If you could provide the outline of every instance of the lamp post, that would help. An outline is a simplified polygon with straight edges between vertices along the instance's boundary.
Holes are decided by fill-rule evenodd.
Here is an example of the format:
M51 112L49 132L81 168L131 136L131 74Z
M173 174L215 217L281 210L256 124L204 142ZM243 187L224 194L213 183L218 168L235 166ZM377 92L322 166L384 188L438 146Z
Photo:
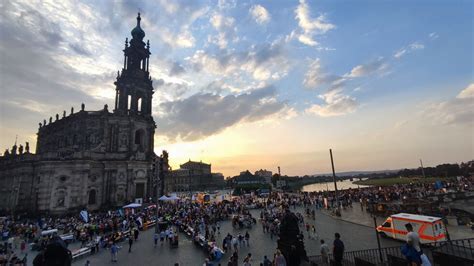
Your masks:
M329 149L330 153L331 165L332 166L333 180L335 189L336 205L336 215L339 216L341 215L339 203L338 193L337 186L337 182L336 177L334 164L333 160L332 149Z
M382 255L380 239L379 234L377 231L377 222L376 217L377 216L373 215L374 225L377 241L378 249L381 262L383 262L383 255Z
M165 151L163 151L162 155L159 156L158 175L156 175L157 180L156 185L156 219L155 232L157 233L159 232L158 215L159 215L158 204L160 195L164 195L164 171L163 167L165 156Z

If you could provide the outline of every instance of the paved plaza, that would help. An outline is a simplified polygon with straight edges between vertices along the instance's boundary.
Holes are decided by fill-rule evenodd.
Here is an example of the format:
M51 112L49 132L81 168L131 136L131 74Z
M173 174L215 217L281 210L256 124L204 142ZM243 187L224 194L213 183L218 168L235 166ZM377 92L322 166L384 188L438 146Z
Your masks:
M191 240L183 234L180 234L179 248L172 249L166 243L162 246L154 247L153 242L153 230L148 230L141 233L137 242L135 242L132 248L132 253L128 253L128 245L125 241L120 243L121 249L118 255L118 262L114 263L110 261L110 252L102 250L97 254L85 257L74 261L73 265L84 265L87 259L93 266L98 265L173 265L178 262L181 265L202 265L205 259L205 252L193 244ZM318 210L315 221L305 218L308 221L316 226L319 237L318 241L308 239L308 235L305 231L305 245L308 255L319 255L319 239L324 239L330 244L332 244L335 232L339 232L346 246L347 251L373 248L377 247L376 237L373 229L366 226L359 225L334 218ZM276 241L276 237L272 240L269 234L264 234L259 221L257 225L248 230L250 235L250 247L242 247L239 251L239 260L241 261L248 253L252 253L253 261L252 265L259 265L265 255L271 258L277 246ZM220 247L222 244L222 239L229 232L234 235L237 234L245 234L246 231L233 228L230 221L226 221L221 223L221 234L216 238ZM394 246L400 245L400 242L388 239L381 239L381 243L383 247ZM226 254L220 262L222 265L226 265L230 254ZM259 217L260 210L251 210L253 217ZM297 212L303 212L303 208L298 208Z
M101 265L131 265L135 266L146 265L173 265L177 262L181 265L194 265L199 266L203 264L206 257L205 252L194 244L186 235L180 233L179 247L171 249L168 243L160 244L155 248L153 242L153 228L146 231L141 231L138 241L133 244L131 253L128 253L128 244L125 240L118 245L122 247L118 254L118 262L112 263L109 250L102 250L97 254L83 257L74 261L73 265L80 266L85 264L88 259L92 266ZM318 240L309 239L305 231L305 245L308 256L319 255L319 240L324 238L331 248L335 232L340 232L347 251L377 248L376 237L372 225L373 221L367 212L361 212L356 203L354 207L342 211L342 218L333 217L326 211L316 211L316 221L305 217L305 221L315 225L319 237ZM239 258L240 262L248 253L252 253L253 261L252 265L259 265L265 254L271 259L277 246L277 237L271 239L270 234L264 234L259 220L256 225L249 229L250 239L250 247L242 247L239 251ZM228 233L234 235L245 234L246 229L234 229L229 220L221 223L221 234L217 236L218 245L222 247L222 239ZM450 226L450 231L455 233L454 239L466 238L473 234L467 228ZM381 238L381 247L401 246L401 242L391 239ZM28 265L32 265L32 261L37 253L30 251ZM231 254L225 254L220 263L226 265ZM259 217L260 209L250 211L254 217ZM70 245L71 249L79 248L80 243L76 242ZM304 209L300 207L295 210L303 214ZM382 218L378 218L378 224L383 223ZM299 230L304 230L301 225Z

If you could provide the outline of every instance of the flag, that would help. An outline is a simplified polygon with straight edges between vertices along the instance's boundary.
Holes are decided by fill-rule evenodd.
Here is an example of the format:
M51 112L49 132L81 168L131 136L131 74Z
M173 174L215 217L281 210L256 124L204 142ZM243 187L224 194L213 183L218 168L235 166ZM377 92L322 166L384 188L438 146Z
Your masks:
M85 210L84 210L80 212L80 216L86 224L87 222L88 224L88 212Z

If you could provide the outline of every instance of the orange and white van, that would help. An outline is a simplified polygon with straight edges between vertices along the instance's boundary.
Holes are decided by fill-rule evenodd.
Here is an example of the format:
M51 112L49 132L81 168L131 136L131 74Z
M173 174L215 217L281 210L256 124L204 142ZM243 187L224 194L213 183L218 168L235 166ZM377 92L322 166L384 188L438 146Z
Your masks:
M420 215L404 213L389 216L384 223L376 228L377 232L385 236L396 239L405 241L408 232L405 226L409 222L413 227L413 231L418 233L420 238L420 243L426 243L447 240L445 226L442 220L442 218L429 216Z

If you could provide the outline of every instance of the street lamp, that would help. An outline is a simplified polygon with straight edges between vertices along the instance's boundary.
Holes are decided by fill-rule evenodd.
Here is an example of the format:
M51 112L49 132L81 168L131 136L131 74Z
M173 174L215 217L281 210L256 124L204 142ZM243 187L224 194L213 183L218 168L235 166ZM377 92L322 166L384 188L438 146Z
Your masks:
M333 178L335 190L336 204L336 214L337 216L341 216L341 213L339 203L338 193L337 186L337 182L336 177L334 164L333 160L332 149L329 149L330 153L331 164L332 168Z

